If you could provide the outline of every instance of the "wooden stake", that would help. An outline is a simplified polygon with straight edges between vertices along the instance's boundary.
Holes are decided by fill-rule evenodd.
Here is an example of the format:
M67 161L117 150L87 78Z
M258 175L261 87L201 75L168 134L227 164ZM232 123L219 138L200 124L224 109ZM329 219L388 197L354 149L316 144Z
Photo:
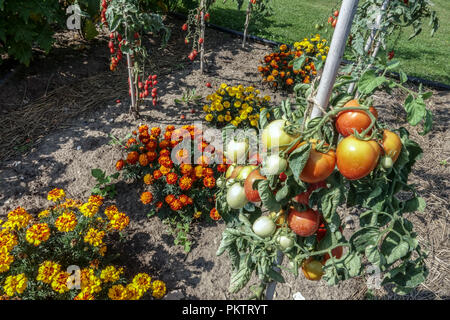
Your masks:
M201 0L200 4L201 10L200 19L201 17L201 31L200 38L204 39L203 40L203 41L200 45L200 71L203 75L204 71L204 51L205 23L204 19L205 11L204 13L205 8L204 4L204 0Z
M323 112L321 111L327 109L329 101L340 65L354 16L359 0L343 0L339 13L339 17L333 36L321 79L315 99L315 105L311 114L311 119L321 116Z
M131 105L129 111L129 113L134 115L135 117L138 113L136 103L136 97L134 83L133 67L132 62L131 56L130 54L126 54L127 58L127 65L129 80L129 88L131 91Z

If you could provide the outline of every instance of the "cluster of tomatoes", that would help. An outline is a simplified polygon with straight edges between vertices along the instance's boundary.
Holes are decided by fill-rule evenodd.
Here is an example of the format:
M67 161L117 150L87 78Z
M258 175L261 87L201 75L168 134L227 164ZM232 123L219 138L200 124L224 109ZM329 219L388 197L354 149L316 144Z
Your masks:
M111 0L102 0L101 5L101 21L105 26L109 26L108 25L106 18L106 11L108 7L108 2Z
M363 109L346 109L337 114L333 125L343 138L337 145L336 152L332 147L326 154L315 149L319 142L314 139L310 139L311 148L309 157L300 174L300 180L308 184L307 191L301 193L291 199L292 206L288 206L287 212L282 211L258 218L253 225L253 231L259 236L264 238L273 236L278 228L286 225L292 232L279 237L278 242L282 250L289 250L294 244L296 236L303 237L308 237L316 234L317 242L321 241L326 232L326 226L321 213L308 207L310 194L315 190L321 188L327 188L326 180L334 171L336 167L343 176L350 180L360 179L370 174L377 166L383 154L381 165L385 168L390 168L399 156L402 146L401 140L396 133L384 129L382 140L378 141L375 139L361 140L353 135L355 131L361 133L372 125L372 118ZM248 202L259 203L261 199L258 189L254 187L256 180L267 180L269 176L277 176L280 182L284 182L287 178L287 174L289 167L289 161L277 153L273 153L262 158L257 155L250 159L257 165L239 166L234 164L229 167L225 175L227 185L226 198L228 206L233 209L242 209ZM299 140L300 134L289 134L284 130L287 120L280 119L273 121L266 126L262 133L262 142L265 150L279 150L288 155L308 142ZM306 259L303 264L303 272L309 280L319 280L323 274L322 266L330 257L326 253L321 260ZM248 148L248 142L231 140L226 147L226 157L234 162L238 159L245 159ZM342 247L337 247L332 250L332 255L339 259L342 255L343 251ZM351 100L344 107L361 107L357 100ZM370 111L375 119L378 117L376 109L370 106ZM276 194L279 190L271 190ZM294 146L287 149L292 143Z
M337 19L339 15L339 10L335 10L331 16L329 16L328 20L328 24L329 24L333 27L331 28L335 28L337 23Z
M109 36L110 40L108 43L108 47L110 50L111 58L110 69L111 71L115 71L118 65L118 64L123 57L123 54L121 50L122 42L122 36L119 34L117 34L117 38L114 32L111 32ZM118 44L118 45L117 49L116 49L114 40L117 40Z
M149 75L147 79L143 82L142 83L141 78L142 77L138 76L138 90L137 95L140 99L144 99L145 98L151 94L153 107L157 105L158 90L156 86L158 83L157 76L156 74L154 75ZM129 88L129 95L131 95L131 88ZM148 90L151 89L151 91Z

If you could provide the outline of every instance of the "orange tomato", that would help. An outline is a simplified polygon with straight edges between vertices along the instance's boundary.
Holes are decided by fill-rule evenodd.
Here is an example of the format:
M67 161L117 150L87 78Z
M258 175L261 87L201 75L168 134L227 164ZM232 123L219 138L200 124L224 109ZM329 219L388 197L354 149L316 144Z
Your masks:
M325 180L333 171L335 167L336 161L336 155L334 151L330 150L326 153L322 153L315 150L316 145L314 140L310 140L313 142L311 151L307 162L300 175L300 179L308 183L316 183Z
M349 110L347 111L343 111L338 114L336 119L335 126L337 130L342 136L346 137L352 134L355 130L360 133L369 127L372 121L365 111L361 110ZM360 104L355 100L351 100L344 105L344 107L360 107ZM370 106L369 110L377 119L378 114L375 108L371 107Z
M291 207L289 211L288 220L288 226L298 235L303 237L307 237L313 235L317 231L319 224L320 220L320 216L317 211L310 209L305 210L300 212Z
M402 143L399 137L396 133L393 132L388 130L384 130L383 135L383 142L382 144L385 154L392 158L393 162L395 163L401 151L402 147Z
M309 280L316 281L320 280L323 274L322 264L318 261L310 257L305 261L302 264L302 270L305 277Z

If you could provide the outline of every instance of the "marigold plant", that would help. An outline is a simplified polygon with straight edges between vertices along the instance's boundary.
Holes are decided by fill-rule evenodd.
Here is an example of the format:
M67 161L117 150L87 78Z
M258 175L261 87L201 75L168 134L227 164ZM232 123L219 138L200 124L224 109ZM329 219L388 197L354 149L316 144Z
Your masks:
M48 193L47 199L54 203L34 217L20 206L8 213L6 222L0 221L0 299L70 299L79 300L112 299L128 300L139 299L147 293L156 298L162 298L166 291L165 284L158 280L152 282L150 276L144 273L137 274L128 285L124 275L124 268L112 264L113 259L107 255L108 238L112 233L124 230L129 223L129 217L113 205L103 209L104 217L100 214L104 199L100 196L91 196L86 203L67 198L63 190L56 188Z
M263 82L274 88L280 88L290 90L298 83L310 83L313 77L317 75L317 64L325 61L329 49L326 39L322 39L318 33L313 38L305 38L299 42L295 42L291 48L285 44L280 45L275 51L265 56L258 69L261 75Z
M251 86L245 88L243 85L233 86L229 86L225 83L222 83L216 91L205 98L209 102L203 106L203 111L206 113L205 120L214 124L218 127L222 127L226 125L231 124L236 127L257 127L259 120L259 112L269 107L271 96L260 96L261 91Z
M227 167L224 160L221 152L216 151L214 147L204 140L200 129L192 125L186 125L176 129L171 125L167 126L163 132L160 127L150 128L146 125L141 125L133 134L136 138L132 137L122 144L122 148L127 151L125 158L117 161L116 169L122 172L125 179L142 180L144 188L139 197L142 204L149 207L149 216L157 215L166 223L171 226L170 230L175 236L175 244L181 244L189 252L191 243L188 239L188 234L191 223L203 217L208 217L208 213L202 216L202 212L209 213L214 206L214 195L216 184L216 180L220 174L226 171ZM217 214L210 218L214 220L219 220L221 215Z

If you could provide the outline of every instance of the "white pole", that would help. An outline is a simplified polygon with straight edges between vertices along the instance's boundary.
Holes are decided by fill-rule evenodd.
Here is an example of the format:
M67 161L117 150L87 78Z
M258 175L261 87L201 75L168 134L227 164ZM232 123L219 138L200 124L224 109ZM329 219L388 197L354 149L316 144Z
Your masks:
M204 3L205 5L204 0L202 0L200 4L201 10L200 14L201 22L201 27L200 38L204 39L203 40L203 41L200 45L200 71L203 75L204 69L204 44L205 38L204 40L205 34L205 23L204 18L205 14L204 10L206 9Z
M326 110L328 106L328 104L340 65L345 48L347 40L351 27L354 15L356 11L359 0L343 0L339 13L338 21L334 32L329 51L315 99L315 105L311 114L311 118L319 117L322 113L321 109Z

